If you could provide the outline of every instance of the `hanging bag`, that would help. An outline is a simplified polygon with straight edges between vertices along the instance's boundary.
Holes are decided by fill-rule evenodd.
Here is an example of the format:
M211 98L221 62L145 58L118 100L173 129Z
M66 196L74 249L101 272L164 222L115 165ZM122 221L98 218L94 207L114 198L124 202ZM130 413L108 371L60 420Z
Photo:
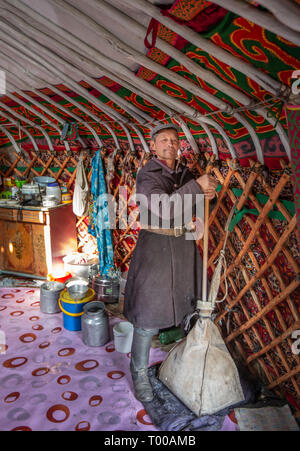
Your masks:
M88 214L89 206L89 189L88 182L85 171L83 163L83 155L81 152L79 159L77 169L73 199L73 211L76 216L80 217L84 216Z

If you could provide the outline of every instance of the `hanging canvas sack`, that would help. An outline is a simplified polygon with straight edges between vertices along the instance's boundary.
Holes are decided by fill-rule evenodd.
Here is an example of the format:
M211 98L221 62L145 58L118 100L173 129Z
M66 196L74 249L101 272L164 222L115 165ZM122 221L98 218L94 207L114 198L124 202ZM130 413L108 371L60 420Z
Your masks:
M83 155L81 152L79 159L76 176L75 183L74 193L73 198L73 211L76 216L80 217L84 216L88 214L89 206L89 189L88 182L85 171L83 163Z

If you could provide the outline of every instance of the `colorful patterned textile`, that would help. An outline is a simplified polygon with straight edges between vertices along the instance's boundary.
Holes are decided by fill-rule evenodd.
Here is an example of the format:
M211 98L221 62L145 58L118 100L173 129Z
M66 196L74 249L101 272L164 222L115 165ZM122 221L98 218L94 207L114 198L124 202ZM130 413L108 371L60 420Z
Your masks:
M177 12L177 16L170 10L161 10L162 15L169 17L176 21L178 23L187 25L191 28L197 32L205 32L209 30L213 27L217 25L224 17L228 11L223 8L219 6L214 4L210 4L207 8L201 10L201 12L194 17L188 20L189 14L182 14L186 11L183 9ZM204 3L209 3L208 1Z
M216 20L214 26L201 35L235 56L266 72L272 77L290 86L293 71L299 68L298 48L293 44L247 20L230 12L220 21ZM202 67L207 70L211 71L222 80L244 93L254 100L267 102L266 109L274 114L285 129L286 121L281 102L272 100L270 93L244 74L211 56L200 48L185 40L172 30L159 23L158 30L158 36L180 50ZM277 164L273 165L274 159L283 159L287 162L287 157L281 142L272 125L254 110L241 112L259 136L268 167L271 162L273 168L281 168ZM179 99L203 114L216 111L215 107L197 96L193 95L187 90L180 87L161 76L141 66L137 75L146 80L169 95ZM224 113L215 113L211 117L224 127L235 148L238 158L243 158L247 162L248 158L256 159L256 154L254 146L245 127L233 117ZM240 106L234 99L205 82L159 49L154 47L147 53L148 57L190 80L215 96L235 106ZM167 11L176 22L180 17L185 25L192 26L180 12L180 5L185 5L183 0ZM193 135L197 137L203 136L203 130L189 119L188 125ZM209 6L193 18L194 22L200 16L207 13ZM218 132L213 131L214 136L218 137ZM166 10L161 12L166 15Z
M291 151L291 160L293 172L293 180L294 196L296 208L297 216L298 238L298 245L300 251L300 105L286 105L286 113L288 126L289 136Z
M176 0L168 11L169 13L178 18L186 21L190 21L192 19L202 11L212 4L210 1L204 0Z
M92 167L91 193L90 214L90 221L88 229L88 232L97 238L97 242L99 255L100 273L102 275L106 275L110 277L116 277L116 272L114 262L114 256L111 232L111 226L109 214L107 193L105 179L100 149L98 150L92 159L91 163Z

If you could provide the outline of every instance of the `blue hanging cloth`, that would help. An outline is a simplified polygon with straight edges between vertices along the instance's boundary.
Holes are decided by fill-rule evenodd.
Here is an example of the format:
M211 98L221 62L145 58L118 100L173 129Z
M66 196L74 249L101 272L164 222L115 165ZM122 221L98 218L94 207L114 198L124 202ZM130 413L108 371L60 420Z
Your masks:
M90 206L90 217L88 229L88 232L97 238L97 243L99 255L100 275L115 278L119 276L114 264L114 256L111 232L111 226L109 214L109 206L106 187L105 179L100 149L98 150L92 159L91 163L92 167L91 193Z

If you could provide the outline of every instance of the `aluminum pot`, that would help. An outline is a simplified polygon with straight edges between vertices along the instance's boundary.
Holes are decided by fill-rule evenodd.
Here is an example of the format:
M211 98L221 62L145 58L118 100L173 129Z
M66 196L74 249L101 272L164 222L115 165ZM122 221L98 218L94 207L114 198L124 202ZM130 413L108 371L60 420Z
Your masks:
M21 190L24 195L34 195L39 194L40 190L39 191L39 186L38 184L30 183L31 184L26 184L22 186Z
M94 276L92 280L92 287L96 293L97 300L106 303L115 303L119 301L119 296L120 284L118 279L112 279L106 276L102 276L98 275Z
M95 347L99 347L105 345L110 339L108 317L103 303L98 301L92 301L87 303L84 307L84 313L81 318L82 332L82 339L84 343L88 346Z

